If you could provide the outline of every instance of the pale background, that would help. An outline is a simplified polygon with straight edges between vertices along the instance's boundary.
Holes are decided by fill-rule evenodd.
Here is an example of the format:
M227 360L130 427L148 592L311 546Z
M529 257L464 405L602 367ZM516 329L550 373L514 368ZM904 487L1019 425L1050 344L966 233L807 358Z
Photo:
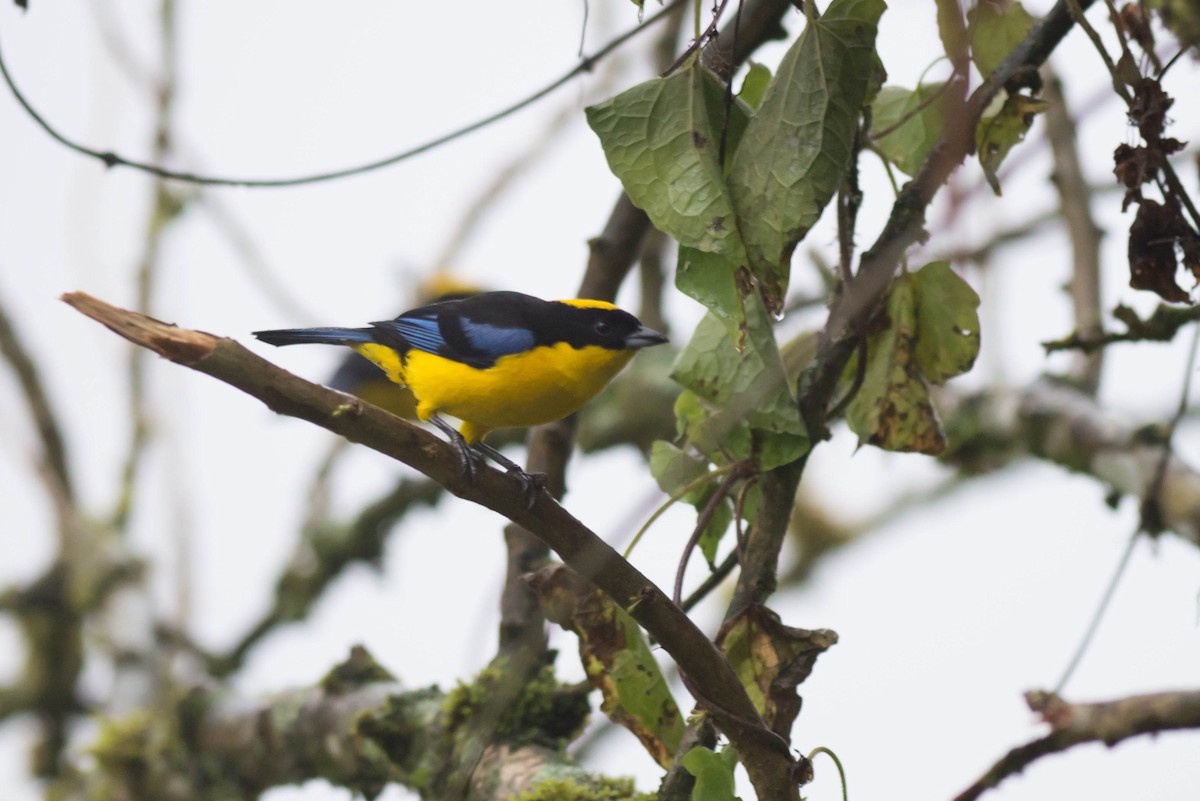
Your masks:
M854 798L951 798L1007 750L1044 732L1020 700L1022 690L1053 685L1071 655L1137 521L1133 503L1108 510L1102 485L1044 464L1027 464L904 514L822 565L805 591L780 594L772 603L791 625L834 628L842 637L802 688L805 704L794 733L798 747L830 746L843 758ZM169 231L151 312L161 318L250 342L250 330L317 323L353 325L399 312L481 188L565 107L578 111L564 134L504 195L454 263L460 276L488 286L568 298L579 283L588 238L598 233L619 191L580 110L614 90L581 77L531 110L420 158L367 176L292 190L210 190L251 235L266 267L311 316L298 320L248 277L243 261L203 208L195 207ZM238 177L290 176L366 162L431 138L530 93L575 64L583 10L581 3L179 3L180 80L175 121L184 167ZM84 290L116 304L131 304L151 184L146 176L79 157L49 140L4 92L0 102L0 298L35 351L63 423L81 495L100 512L110 507L128 438L125 343L56 300L63 291ZM183 617L206 645L225 647L262 611L304 511L298 499L331 436L303 422L275 418L257 402L199 374L156 360L148 369L155 434L135 520L136 546L154 564L158 607ZM313 682L359 642L411 687L469 678L494 651L496 598L502 571L501 519L453 498L394 532L382 574L353 569L334 585L308 622L279 630L257 650L236 685L251 695ZM157 60L155 2L33 2L29 14L0 5L0 43L16 79L38 109L67 135L137 158L150 153L153 112L147 91L116 66L105 30L152 72ZM1141 541L1095 643L1065 694L1080 701L1197 685L1200 553L1169 535L1156 544ZM1070 332L1065 235L1055 230L998 255L988 275L967 274L984 295L984 354L963 387L997 379L1020 385L1066 361L1044 359L1038 342ZM1084 748L1044 760L987 797L995 799L1195 799L1200 785L1199 733ZM36 576L53 552L51 511L28 473L36 442L11 375L0 370L0 584ZM806 484L844 520L866 519L944 476L931 460L855 450L853 437L842 429L810 462ZM566 506L603 537L623 541L659 498L638 456L622 451L574 464ZM1129 421L1165 420L1177 401L1186 359L1181 345L1114 348L1101 397ZM970 243L1055 207L1046 148L1032 145L999 199L978 192L937 246ZM880 46L893 82L913 86L938 51L932 3L900 0L883 16ZM1109 181L1112 148L1134 138L1116 101L1108 101L1079 132L1090 179ZM1123 217L1112 194L1095 209L1107 229L1105 303L1154 307L1125 286ZM636 565L667 584L693 518L681 511L660 522L635 554ZM16 801L38 796L24 768L31 724L19 720L0 727L0 796ZM1102 92L1108 77L1078 31L1055 57L1076 105ZM364 451L339 482L337 507L347 512L388 485L403 468ZM658 769L631 739L618 733L603 740L588 764L654 788ZM1197 138L1196 68L1183 62L1165 84L1182 101L1170 135ZM278 352L253 343L264 356L314 380L327 375L338 355L319 347ZM873 160L864 158L868 202L860 222L860 243L872 241L891 202ZM588 51L636 21L631 4L592 2ZM19 641L10 623L0 618L0 681L19 670ZM269 792L270 800L348 798L348 791L315 784ZM684 297L671 298L675 341L683 343L700 309ZM635 44L614 80L621 89L651 74ZM812 800L840 798L833 770L820 762ZM805 243L833 257L833 239L825 219ZM577 677L572 639L559 634L561 672ZM1184 427L1179 445L1193 464L1200 463L1195 427ZM85 681L102 695L111 676L93 667ZM972 164L959 173L965 186L981 180ZM783 52L776 45L758 55L770 64ZM716 606L699 615L711 631Z

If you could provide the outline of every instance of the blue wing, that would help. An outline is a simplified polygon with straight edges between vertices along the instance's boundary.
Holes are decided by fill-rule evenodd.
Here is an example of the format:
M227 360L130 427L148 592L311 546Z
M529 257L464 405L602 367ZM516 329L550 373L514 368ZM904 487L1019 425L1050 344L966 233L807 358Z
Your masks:
M490 367L502 356L519 353L534 347L537 341L534 333L521 325L500 325L475 321L459 308L461 301L451 301L412 311L393 320L374 324L377 328L401 339L407 346L483 369Z
M532 331L524 328L503 327L474 322L463 319L462 330L472 349L485 354L494 359L504 356L529 350L535 345L536 339Z

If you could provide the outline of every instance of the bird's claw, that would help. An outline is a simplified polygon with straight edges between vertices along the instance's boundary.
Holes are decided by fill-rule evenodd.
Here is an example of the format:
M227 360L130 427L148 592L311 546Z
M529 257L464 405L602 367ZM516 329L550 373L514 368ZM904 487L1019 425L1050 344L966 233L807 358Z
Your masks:
M536 501L538 493L547 488L548 480L545 472L529 473L522 470L509 472L516 476L521 483L523 495L526 501L526 509L532 509Z

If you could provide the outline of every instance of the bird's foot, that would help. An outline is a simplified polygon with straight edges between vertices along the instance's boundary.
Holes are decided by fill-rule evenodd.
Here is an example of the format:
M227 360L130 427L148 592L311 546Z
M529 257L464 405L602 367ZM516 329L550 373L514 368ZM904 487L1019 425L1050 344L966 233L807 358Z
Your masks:
M463 475L474 485L477 480L478 466L489 459L502 467L521 482L523 495L528 509L533 507L540 492L546 489L548 480L544 473L528 473L519 465L494 448L481 441L470 445L459 432L435 415L430 421L446 434L458 453Z
M535 503L539 492L546 489L548 481L546 474L526 472L521 466L504 456L501 452L481 441L476 443L472 447L480 456L491 460L502 467L521 482L526 503L526 507L531 509Z

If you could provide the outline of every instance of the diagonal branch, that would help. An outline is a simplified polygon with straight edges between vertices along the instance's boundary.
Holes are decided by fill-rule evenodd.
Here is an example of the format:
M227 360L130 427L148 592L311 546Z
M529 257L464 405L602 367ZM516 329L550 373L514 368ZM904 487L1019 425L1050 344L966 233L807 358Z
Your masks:
M460 497L486 507L522 526L552 548L566 564L602 589L653 635L702 695L700 699L738 751L761 798L798 798L792 771L794 763L783 741L765 727L736 674L719 650L661 590L546 494L538 494L532 507L527 506L520 480L492 469L481 469L474 484L462 474L455 450L431 434L373 406L296 377L250 352L233 340L170 325L77 292L62 296L65 302L121 336L168 359L221 380L264 402L272 411L308 421L416 468Z

